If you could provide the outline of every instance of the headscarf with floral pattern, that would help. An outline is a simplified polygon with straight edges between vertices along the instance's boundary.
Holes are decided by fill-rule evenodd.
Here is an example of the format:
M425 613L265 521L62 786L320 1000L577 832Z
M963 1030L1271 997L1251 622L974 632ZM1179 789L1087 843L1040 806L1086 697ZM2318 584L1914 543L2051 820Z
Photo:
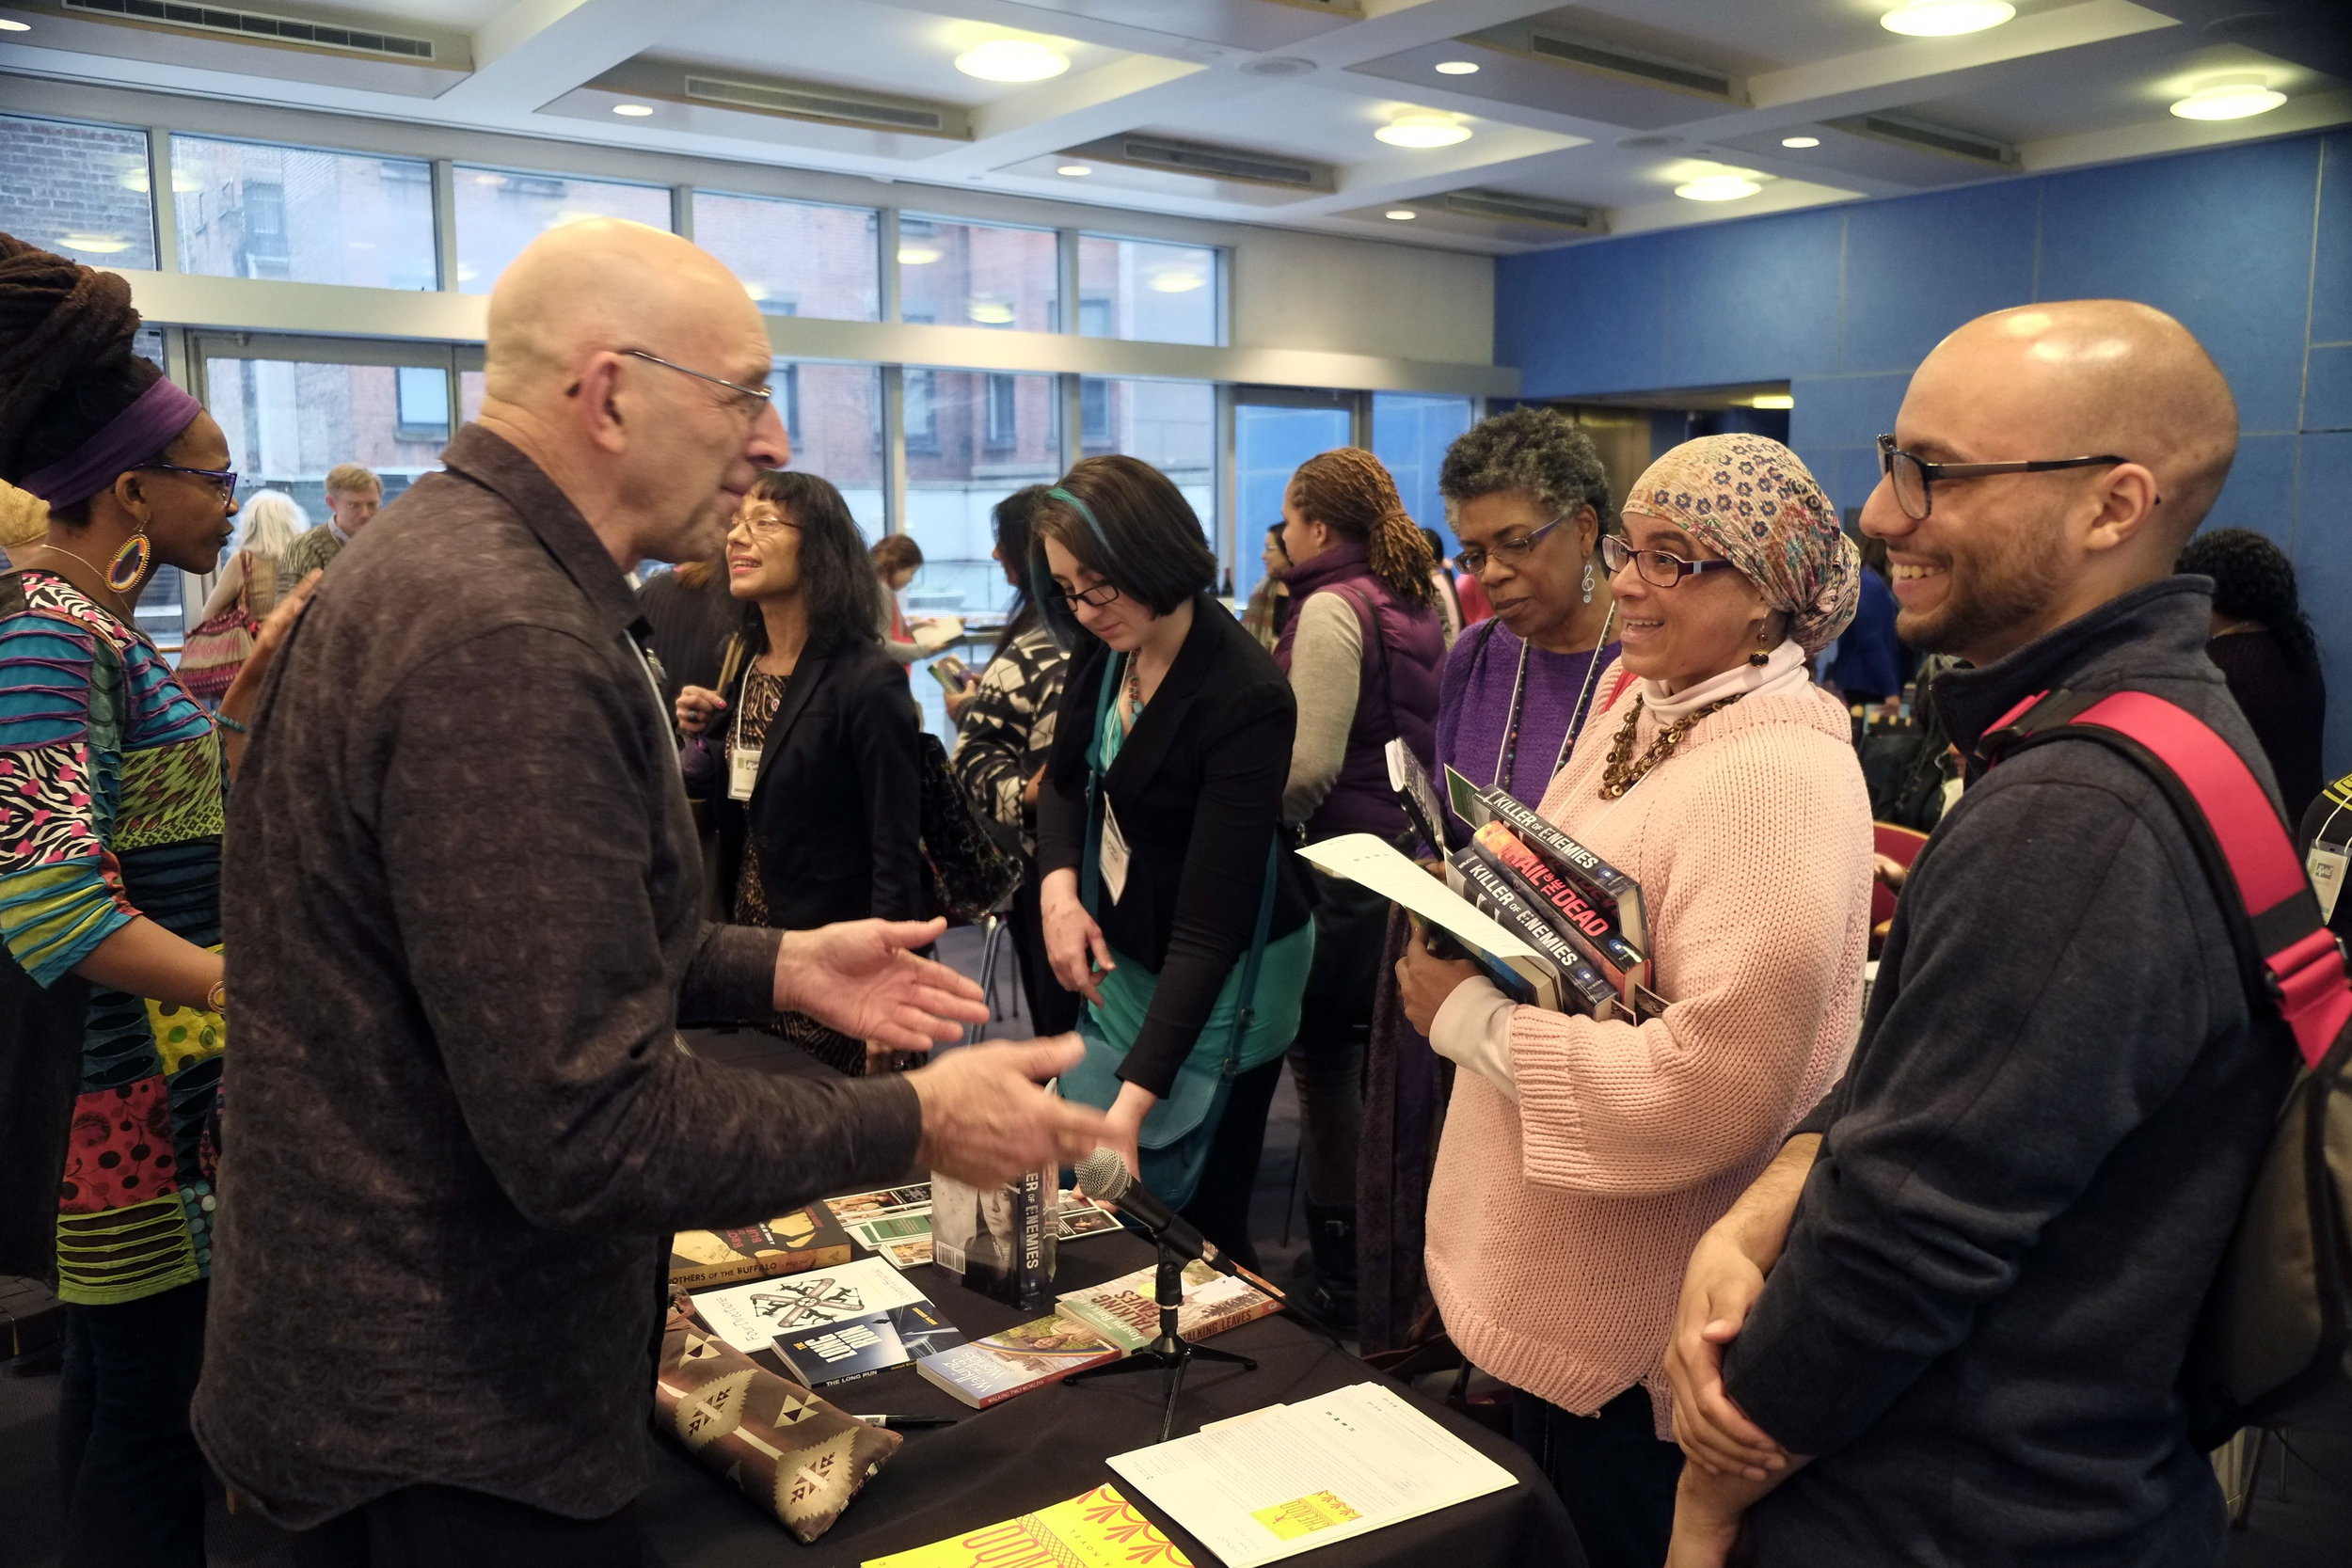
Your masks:
M1854 617L1859 596L1861 562L1857 546L1842 530L1838 514L1801 459L1783 443L1749 433L1704 436L1677 446L1654 462L1632 486L1623 510L1660 517L1681 528L1728 560L1761 591L1770 607L1790 615L1789 636L1811 655L1835 641Z

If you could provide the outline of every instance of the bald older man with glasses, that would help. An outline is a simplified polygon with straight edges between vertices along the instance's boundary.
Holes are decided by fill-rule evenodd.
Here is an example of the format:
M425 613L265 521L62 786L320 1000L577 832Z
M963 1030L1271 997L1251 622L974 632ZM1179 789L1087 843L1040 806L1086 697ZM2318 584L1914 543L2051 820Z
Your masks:
M1074 1039L968 1049L914 1073L868 1079L769 1077L696 1059L677 1027L807 1011L846 1033L918 1051L985 1017L976 986L914 955L940 925L866 921L791 934L700 923L697 845L625 570L642 559L709 559L742 493L790 451L765 384L771 356L760 315L727 270L683 240L632 224L590 219L545 234L501 277L490 302L485 405L443 458L348 547L273 669L231 811L223 903L240 1051L222 1164L206 1368L194 1410L198 1436L242 1508L288 1531L303 1562L637 1561L660 1242L674 1228L754 1223L835 1190L891 1181L917 1164L984 1183L1092 1149L1102 1119L1037 1087L1081 1054Z

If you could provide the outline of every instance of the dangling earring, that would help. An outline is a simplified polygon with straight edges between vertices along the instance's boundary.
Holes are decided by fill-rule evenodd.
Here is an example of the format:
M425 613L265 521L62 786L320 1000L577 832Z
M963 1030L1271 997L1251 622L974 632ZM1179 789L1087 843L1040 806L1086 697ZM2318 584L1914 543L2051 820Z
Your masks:
M127 594L138 586L145 578L151 562L152 544L143 531L133 535L110 559L105 576L108 586L118 594Z
M1596 569L1589 558L1583 568L1581 578L1581 594L1583 603L1590 604L1593 599L1596 582Z
M1768 636L1768 624L1759 624L1757 630L1758 649L1751 653L1747 657L1747 662L1754 667L1763 667L1769 663L1770 655L1765 646Z

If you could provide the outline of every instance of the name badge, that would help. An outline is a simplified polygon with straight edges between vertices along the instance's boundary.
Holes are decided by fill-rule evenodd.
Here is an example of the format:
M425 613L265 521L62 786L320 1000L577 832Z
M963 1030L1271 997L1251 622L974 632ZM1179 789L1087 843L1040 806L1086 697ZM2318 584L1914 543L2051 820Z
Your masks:
M747 801L752 798L756 781L762 754L760 750L738 748L731 752L729 799L739 801Z
M1116 904L1122 896L1130 863L1130 849L1106 796L1104 800L1104 817L1099 854L1099 866L1103 882L1109 892L1112 902Z
M2324 922L2331 921L2352 851L2347 847L2315 839L2307 855L2307 870Z

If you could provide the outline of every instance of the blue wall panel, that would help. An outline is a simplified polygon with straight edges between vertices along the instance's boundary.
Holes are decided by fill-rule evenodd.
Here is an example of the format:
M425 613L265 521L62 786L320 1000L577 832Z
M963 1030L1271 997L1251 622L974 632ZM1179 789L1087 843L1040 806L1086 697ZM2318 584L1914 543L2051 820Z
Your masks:
M1849 212L1841 367L1851 372L1912 368L1943 338L1968 319L2032 299L2039 184L2019 181L1858 206Z
M2335 132L1847 206L1701 226L1502 259L1498 264L1497 356L1522 369L1524 397L1565 399L1785 378L1795 397L1790 440L1840 507L1859 507L1878 481L1871 438L1891 426L1911 371L1944 334L1977 313L2034 301L2090 296L2137 298L2172 312L2200 336L2230 379L2241 411L2241 452L2210 522L2256 529L2290 546L2321 639L2335 705L2326 750L2331 773L2352 770L2352 131Z

